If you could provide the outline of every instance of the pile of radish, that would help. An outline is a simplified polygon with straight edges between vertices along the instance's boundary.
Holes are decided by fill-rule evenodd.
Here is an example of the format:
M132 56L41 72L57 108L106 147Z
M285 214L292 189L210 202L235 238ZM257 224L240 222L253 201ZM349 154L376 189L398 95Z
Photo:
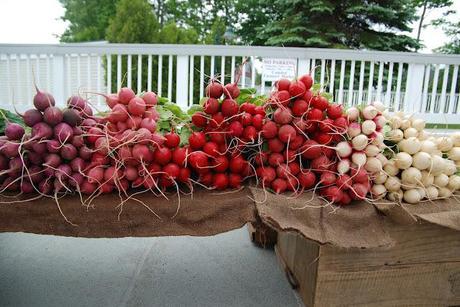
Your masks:
M398 113L388 118L383 103L375 102L369 105L344 109L342 105L330 103L330 96L314 84L311 75L305 75L293 80L282 79L278 81L269 97L262 100L239 88L237 82L224 85L215 80L210 81L200 105L184 113L174 104L165 102L153 92L146 92L136 95L132 89L124 87L115 94L103 95L111 111L101 116L94 115L88 101L78 96L70 97L64 110L57 108L52 94L38 90L33 101L35 108L22 113L24 125L7 123L4 136L0 136L0 192L36 193L41 196L58 198L68 193L88 194L84 204L89 205L98 194L116 192L124 199L146 191L162 196L167 189L181 193L184 186L191 194L195 185L217 190L240 189L249 178L261 187L276 193L300 194L305 191L314 191L329 204L346 205L355 200L373 201L385 198L395 202L417 203L424 199L432 200L449 197L460 189L460 177L456 174L460 164L460 132L447 137L432 137L424 130L426 122ZM166 109L180 112L181 116L174 118L164 113Z
M425 130L425 120L416 119L399 112L389 119L390 130L387 132L386 139L395 144L393 156L384 167L383 174L378 183L384 185L389 200L414 204L424 199L432 200L450 197L455 192L460 189L460 176L456 175L457 169L460 165L460 135L457 133L450 136L437 137L431 136Z

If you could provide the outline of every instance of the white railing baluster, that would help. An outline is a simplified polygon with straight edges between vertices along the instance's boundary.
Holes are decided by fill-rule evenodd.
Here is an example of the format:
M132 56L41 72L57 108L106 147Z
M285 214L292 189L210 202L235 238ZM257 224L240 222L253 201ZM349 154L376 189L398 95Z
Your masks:
M458 65L455 65L452 77L451 87L449 105L449 109L448 113L451 114L452 114L456 113L455 104L456 88L457 84L458 72L459 68Z
M176 99L175 101L179 107L183 110L188 110L188 79L189 59L188 55L178 55L176 59L177 59L176 64L176 94L175 92Z
M320 79L320 83L322 87L325 87L324 81L325 75L325 71L326 63L325 59L322 59L321 62L321 66Z
M46 56L46 67L47 85L47 90L49 91L51 88L51 65L50 56L48 53Z
M189 77L189 96L188 105L190 106L194 104L194 56L192 56L194 55L190 56L190 60Z
M398 65L398 71L397 84L395 97L394 104L394 111L398 111L400 110L400 106L401 88L402 81L403 65L404 65L401 61Z
M200 100L203 96L204 98L204 56L201 56L200 59L200 72L199 70L200 76Z
M385 62L381 61L379 66L378 79L377 86L377 90L376 101L381 101L382 84L383 80L384 64L384 63Z
M316 80L316 59L314 58L310 61L312 61L311 67L311 71L312 71L311 75L313 79L313 82L317 81Z
M39 83L40 85L40 79L41 81L40 74L40 54L38 54L36 55L35 72L35 79L38 85Z
M234 83L235 79L235 56L232 56L231 61L231 71L230 69L231 77L231 83Z
M131 88L132 86L132 55L130 54L128 54L127 63L127 83L126 83L128 88Z
M351 61L351 65L349 83L348 97L348 101L347 105L349 106L353 105L353 99L354 81L355 65L355 61Z
M91 77L91 56L89 53L87 56L87 81L86 88L88 89L92 89L91 86L92 86Z
M389 108L391 95L392 87L393 71L394 63L390 61L389 66L387 81L387 90L385 96L384 105L388 108Z
M119 54L117 56L117 87L116 91L118 92L121 89L122 85L122 56L123 55Z
M16 92L14 96L16 101L13 102L19 101L19 103L22 99L22 97L20 87L20 54L16 53L16 74L15 78L16 84Z
M148 56L148 65L147 82L147 91L151 91L152 89L152 56L150 53Z
M66 96L70 96L72 93L71 82L72 84L72 74L71 59L71 55L68 55L64 57L64 64L66 67L66 92L65 90ZM55 75L54 78L56 78ZM54 72L54 67L53 70Z
M302 61L307 65L305 65L305 69L307 73L307 74L311 75L312 79L313 77L313 75L312 75L310 67L311 67L310 64L311 59L310 61L310 59L306 59ZM314 80L313 81L314 83Z
M372 61L371 60L370 65L369 80L368 87L368 91L367 96L368 94L367 100L368 105L372 100L373 83L374 67L374 62Z
M341 62L340 78L339 85L339 89L338 102L343 104L343 87L344 83L345 69L345 62L347 61L343 60Z
M425 66L424 83L422 95L422 101L420 111L421 113L425 113L427 111L428 93L429 84L430 78L431 68L431 64L430 66L429 64Z
M213 56L211 56L210 71L210 78L212 79L214 78L215 64L215 57Z
M360 66L360 73L359 82L358 95L357 104L359 105L363 103L363 89L364 85L365 67L365 61L361 61Z
M138 54L137 73L137 92L138 94L142 92L143 91L142 84L142 55L140 54Z
M444 70L443 80L442 85L440 101L439 105L440 105L439 111L443 113L445 110L446 97L448 78L450 66L449 65L445 65Z
M157 92L158 96L162 96L162 79L163 61L163 55L160 54L158 57L158 83Z
M10 54L6 54L6 68L8 79L7 77L8 83L8 102L10 105L13 101L12 92L12 80L11 67L11 63L10 59L11 55Z
M172 98L172 83L173 65L173 56L171 55L169 55L168 60L168 100L172 101L171 100Z
M77 54L77 81L76 88L79 89L81 85L82 81L81 83L81 59L80 54Z
M30 64L30 55L26 55L26 77L27 87L26 85L27 90L26 92L27 102L25 103L30 103L31 99L31 92L30 87L31 89L31 83L30 76L32 73L31 67Z
M430 108L430 113L435 113L437 104L436 101L436 97L438 85L439 72L440 68L438 64L436 65L435 66L435 71L433 79L433 83L432 90Z
M254 88L255 88L256 71L255 68L255 57L253 57L255 56L251 57L251 87Z
M263 94L261 95L265 94L265 80L262 72L261 79L261 87L260 94ZM261 59L262 61L263 63L263 58Z
M97 91L98 93L102 93L101 84L101 64L102 66L101 56L99 55L97 55L97 69L96 74L97 72L97 78L96 82L97 86ZM102 105L102 98L99 94L97 97L97 103L98 105Z
M247 64L242 64L242 68L241 83L241 88L245 88L246 74L246 65ZM244 57L243 59L243 63L244 63Z
M106 55L107 59L107 88L106 92L107 94L111 93L111 88L112 82L111 77L112 79L112 63L111 54L108 54Z
M224 84L225 84L225 56L222 56L221 59L221 83Z
M331 60L331 69L330 73L329 88L329 94L330 92L333 96L334 94L335 76L335 60Z

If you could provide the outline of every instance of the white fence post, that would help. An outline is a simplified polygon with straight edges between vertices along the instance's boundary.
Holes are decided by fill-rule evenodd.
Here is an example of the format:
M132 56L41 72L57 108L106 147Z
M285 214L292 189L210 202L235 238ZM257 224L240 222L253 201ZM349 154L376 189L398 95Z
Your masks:
M65 66L65 55L59 54L53 54L53 66L52 71L53 85L53 89L52 93L56 101L56 105L60 107L64 107L66 103L65 90L66 86L65 85L65 80L71 76L68 73L66 77Z
M406 88L404 101L404 105L402 109L407 113L412 113L417 112L420 110L415 110L416 106L421 106L423 86L424 81L425 65L423 64L409 64L406 84Z
M177 56L176 77L176 103L184 110L188 110L188 83L189 85L188 79L189 73L188 75L189 63L189 56Z

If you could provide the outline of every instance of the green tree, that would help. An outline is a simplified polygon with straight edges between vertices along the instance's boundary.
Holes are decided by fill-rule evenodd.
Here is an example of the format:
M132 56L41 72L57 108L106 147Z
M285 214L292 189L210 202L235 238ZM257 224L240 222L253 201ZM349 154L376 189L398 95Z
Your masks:
M415 18L415 8L409 0L389 0L384 2L377 0L360 1L356 0L337 1L321 0L270 0L269 4L261 4L263 1L253 1L256 5L261 5L271 19L266 23L257 24L253 21L261 18L256 9L248 11L248 16L241 23L242 29L246 28L245 32L249 41L256 41L266 45L283 46L297 46L359 49L364 48L382 50L396 50L401 51L412 50L419 46L417 41L407 35L398 33L412 30L409 25Z
M107 40L112 43L154 43L158 41L160 27L157 19L150 5L147 0L120 0L117 5L115 16L110 21L106 36Z
M453 4L453 0L413 0L413 2L416 8L421 8L421 12L419 17L418 18L417 39L417 41L420 41L421 32L424 26L425 18L426 16L431 10L449 7Z
M444 53L451 54L460 54L460 21L455 22L451 22L446 20L443 18L434 22L434 25L442 28L446 35L450 40L442 46L433 51Z
M87 0L83 1L79 0L59 0L65 10L64 16L61 19L69 23L68 27L60 38L60 42L78 42L103 40L105 37L105 33L109 23L109 20L115 13L118 0Z
M170 21L164 26L162 28L159 35L159 43L170 44L194 44L198 43L198 34L195 29L191 28L187 29L186 28L178 27L174 21Z

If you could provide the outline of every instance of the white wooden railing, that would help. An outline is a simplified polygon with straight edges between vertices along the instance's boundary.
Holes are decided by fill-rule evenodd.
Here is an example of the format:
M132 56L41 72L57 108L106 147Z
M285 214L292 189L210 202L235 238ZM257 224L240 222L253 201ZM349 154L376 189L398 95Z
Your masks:
M0 44L0 107L10 108L14 105L19 110L30 107L34 91L34 78L38 86L53 93L60 105L64 105L66 97L76 93L92 96L96 107L103 108L102 99L89 92L107 93L122 86L134 86L140 91L153 90L186 108L198 102L211 75L225 82L234 82L237 69L243 61L247 60L242 69L241 87L256 87L260 93L267 93L273 84L262 79L262 58L278 58L295 59L297 76L311 71L316 82L323 84L325 90L333 93L336 101L348 106L380 99L393 111L401 110L418 115L433 123L460 123L458 68L460 64L460 56L442 55L426 55L410 53L343 50L333 49L262 47L203 45L159 45L88 43L90 44L24 45Z

